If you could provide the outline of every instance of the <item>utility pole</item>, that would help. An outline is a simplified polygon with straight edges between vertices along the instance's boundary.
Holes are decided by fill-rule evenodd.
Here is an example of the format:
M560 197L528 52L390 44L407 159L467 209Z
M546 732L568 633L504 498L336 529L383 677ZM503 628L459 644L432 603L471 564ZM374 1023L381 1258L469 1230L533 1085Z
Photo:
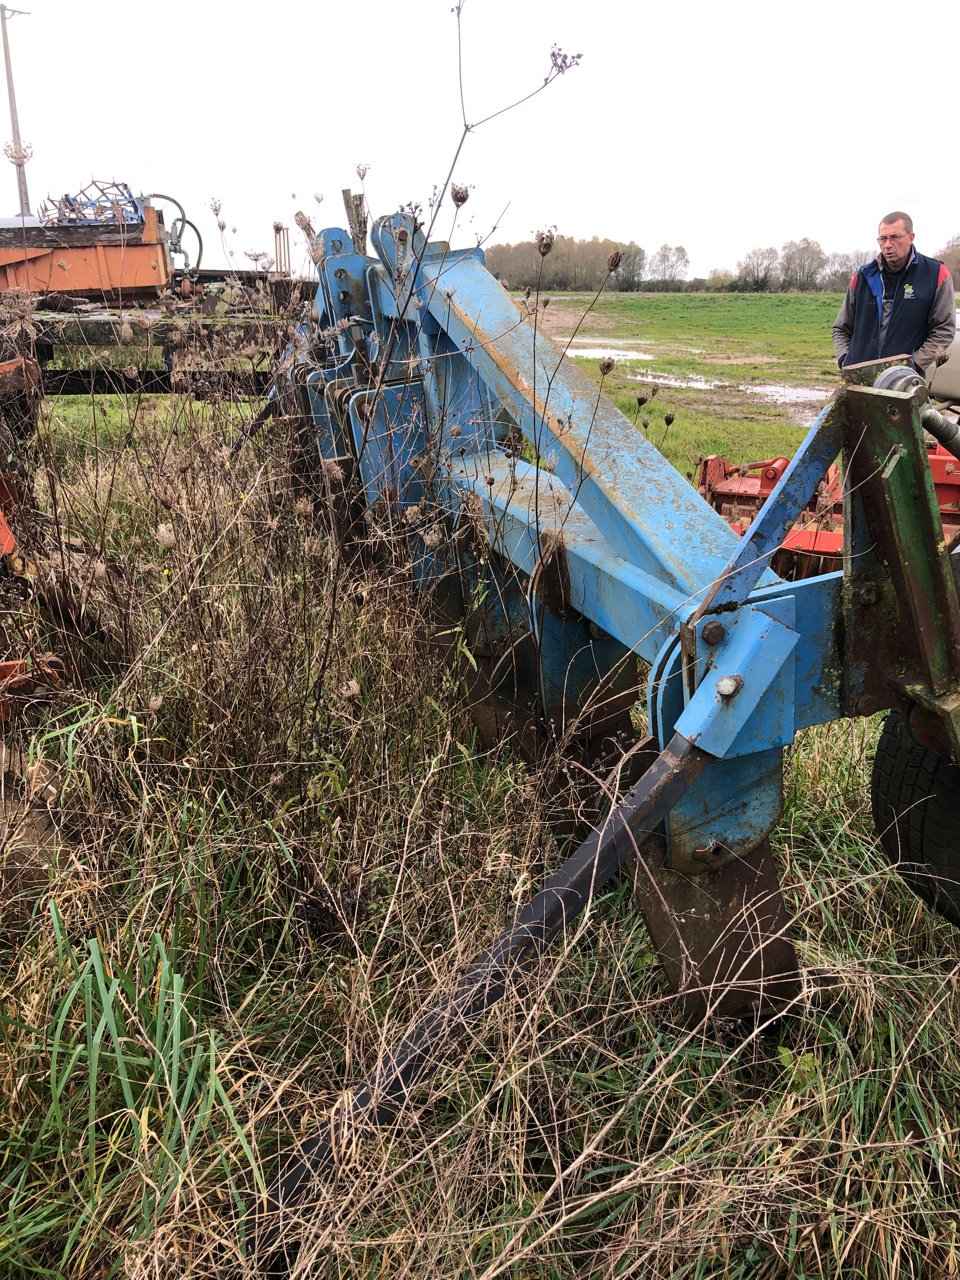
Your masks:
M28 144L25 148L21 142L7 30L7 18L18 15L27 16L24 11L8 9L5 4L0 4L0 24L2 31L4 58L9 101L12 135L12 142L4 148L4 153L16 168L21 216L29 216L31 212L25 174L25 165L33 153Z

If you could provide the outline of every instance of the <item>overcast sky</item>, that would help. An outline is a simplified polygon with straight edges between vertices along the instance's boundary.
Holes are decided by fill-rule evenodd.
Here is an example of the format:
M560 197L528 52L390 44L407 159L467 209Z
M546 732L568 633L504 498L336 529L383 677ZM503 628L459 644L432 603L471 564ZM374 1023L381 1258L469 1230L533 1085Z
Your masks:
M634 240L652 253L664 242L687 248L693 276L734 265L750 249L809 236L829 253L871 246L881 214L900 207L914 215L918 248L931 254L960 231L957 63L960 3L836 0L629 3L619 0L466 0L461 14L466 120L472 124L542 85L554 44L583 61L540 94L468 135L454 175L473 189L451 238L455 244L522 240L546 225L572 236ZM343 225L341 188L360 189L356 165L369 165L364 186L374 216L415 200L427 205L432 189L444 182L462 135L454 0L369 0L353 5L287 0L259 4L185 0L135 6L110 0L23 0L30 13L8 21L21 133L35 151L26 171L33 211L45 196L77 191L92 178L124 180L138 192L166 192L178 197L204 236L208 264L273 249L273 221L290 223L294 266L308 263L291 217L302 208L318 226ZM15 172L3 159L0 213L18 212ZM227 225L223 246L209 203L219 198ZM11 136L0 98L0 142ZM449 236L452 217L443 215L437 232Z

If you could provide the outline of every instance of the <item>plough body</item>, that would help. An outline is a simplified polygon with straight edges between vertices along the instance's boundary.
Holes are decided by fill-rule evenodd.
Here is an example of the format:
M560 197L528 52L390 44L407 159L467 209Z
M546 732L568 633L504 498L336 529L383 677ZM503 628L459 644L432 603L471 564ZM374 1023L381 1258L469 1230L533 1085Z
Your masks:
M390 1120L415 1085L504 991L514 970L563 932L625 861L639 855L636 898L671 983L690 1016L751 1013L792 998L798 968L767 840L781 813L783 750L808 726L894 707L920 712L955 759L960 745L960 605L924 438L925 394L905 370L872 385L896 360L849 369L794 458L764 466L765 501L738 532L540 331L538 307L520 307L486 271L481 251L427 242L413 217L400 215L375 222L369 258L338 228L316 236L319 283L314 314L274 395L299 415L301 442L315 453L319 484L346 549L375 528L400 547L414 578L462 628L482 695L480 725L588 746L617 733L633 738L642 671L648 750L629 757L653 762L520 917L330 1117L329 1128L291 1153L259 1213L256 1240L265 1257L278 1242L284 1208L303 1199L315 1174L330 1170L359 1127ZM820 489L842 531L836 570L787 581L771 568L780 547Z

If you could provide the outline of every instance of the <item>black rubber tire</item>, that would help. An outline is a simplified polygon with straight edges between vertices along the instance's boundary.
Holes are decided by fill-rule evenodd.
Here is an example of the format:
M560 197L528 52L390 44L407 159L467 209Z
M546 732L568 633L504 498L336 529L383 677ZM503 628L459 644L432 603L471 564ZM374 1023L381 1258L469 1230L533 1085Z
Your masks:
M893 710L884 723L872 768L871 793L874 822L882 849L906 882L928 905L952 923L960 927L960 769L955 763L912 737L900 712Z

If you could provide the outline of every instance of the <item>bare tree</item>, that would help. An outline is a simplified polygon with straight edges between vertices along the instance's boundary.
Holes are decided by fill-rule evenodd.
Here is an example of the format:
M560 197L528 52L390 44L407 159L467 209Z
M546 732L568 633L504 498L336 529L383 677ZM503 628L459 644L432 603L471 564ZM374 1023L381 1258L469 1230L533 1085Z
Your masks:
M727 268L713 267L710 271L707 278L707 288L712 291L728 291L736 288L738 283L737 276Z
M671 246L664 243L649 261L649 277L651 282L665 289L676 285L685 278L689 265L689 258L684 246Z
M845 289L854 273L875 255L869 250L862 250L842 253L832 253L827 257L820 279L820 285L823 289L837 291Z
M632 241L623 248L620 264L615 273L616 288L620 291L638 291L642 285L646 263L646 251L641 247Z
M826 256L818 242L805 238L799 241L791 241L783 246L780 257L780 268L782 288L803 291L817 289L820 276L826 264Z
M956 235L950 239L943 248L939 250L935 256L947 264L952 272L955 284L960 285L960 235Z
M742 290L760 292L775 288L778 282L778 270L779 255L773 246L765 248L753 248L737 266L737 276Z

